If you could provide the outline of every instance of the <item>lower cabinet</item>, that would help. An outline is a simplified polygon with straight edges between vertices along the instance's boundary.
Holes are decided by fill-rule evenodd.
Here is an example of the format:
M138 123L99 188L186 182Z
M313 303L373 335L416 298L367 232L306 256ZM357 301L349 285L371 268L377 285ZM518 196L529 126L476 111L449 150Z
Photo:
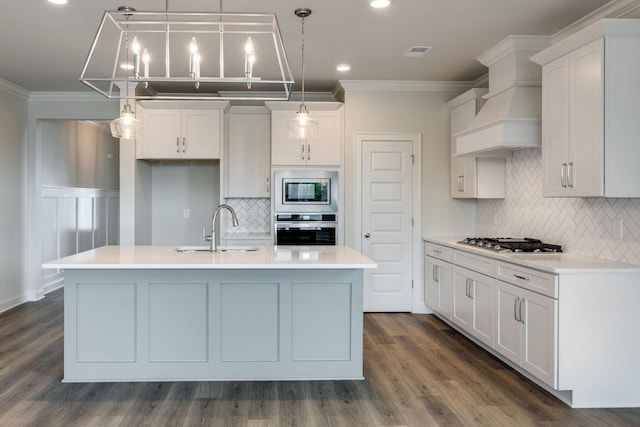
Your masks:
M520 366L553 388L557 388L557 317L558 305L555 299L535 293L501 281L496 281L497 285L496 300L496 336L494 349L507 358Z
M425 259L425 277L426 281L425 296L424 300L425 304L437 312L449 319L451 319L453 290L453 266L448 262L443 261L433 257L427 256Z
M468 269L460 267L456 265L453 271L453 305L452 320L465 330L486 344L492 346L493 344L493 319L494 279L488 277Z

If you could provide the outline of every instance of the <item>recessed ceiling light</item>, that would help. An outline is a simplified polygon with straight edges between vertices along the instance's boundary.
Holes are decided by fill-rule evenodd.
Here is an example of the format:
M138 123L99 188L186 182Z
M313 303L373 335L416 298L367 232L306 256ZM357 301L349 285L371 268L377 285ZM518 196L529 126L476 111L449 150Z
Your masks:
M55 4L62 5L67 4L67 0L48 0L50 3Z
M338 71L345 72L350 70L351 68L352 67L348 64L338 64L336 68Z
M390 0L370 0L370 6L374 8L384 8L389 6L391 2Z

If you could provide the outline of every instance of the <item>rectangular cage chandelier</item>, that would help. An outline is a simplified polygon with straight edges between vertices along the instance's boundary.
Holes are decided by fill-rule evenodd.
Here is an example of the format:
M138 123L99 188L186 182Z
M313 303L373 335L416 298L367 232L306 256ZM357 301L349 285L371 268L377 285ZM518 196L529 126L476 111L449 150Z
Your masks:
M294 82L275 14L268 13L184 12L146 12L124 7L116 11L105 11L87 57L79 80L108 98L141 100L146 99L201 100L214 99L241 100L288 100Z

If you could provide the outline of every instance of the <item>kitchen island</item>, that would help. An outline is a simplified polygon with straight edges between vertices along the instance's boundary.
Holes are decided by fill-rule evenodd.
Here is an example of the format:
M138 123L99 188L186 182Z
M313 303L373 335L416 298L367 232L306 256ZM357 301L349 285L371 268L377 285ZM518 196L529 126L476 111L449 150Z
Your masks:
M177 252L173 246L106 246L43 264L45 268L64 269L64 382L126 381L242 380L362 379L362 307L363 269L377 267L373 261L345 246L289 247L264 247L248 252Z

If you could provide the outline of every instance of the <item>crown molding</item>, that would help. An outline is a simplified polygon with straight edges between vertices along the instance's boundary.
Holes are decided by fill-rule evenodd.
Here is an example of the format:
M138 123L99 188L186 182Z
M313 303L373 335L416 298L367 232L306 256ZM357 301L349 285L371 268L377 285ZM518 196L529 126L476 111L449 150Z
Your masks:
M334 89L334 93L342 93L348 91L379 91L436 92L465 91L474 87L474 82L464 81L405 81L383 80L339 80L338 84L342 87L342 91Z
M594 23L602 19L609 18L620 18L635 17L640 11L640 0L615 0L610 2L598 9L567 26L551 36L554 43L564 39L580 30L585 28Z
M0 78L0 90L11 95L27 100L31 97L31 92L24 88L6 80Z
M516 51L523 51L530 52L530 54L536 53L550 46L553 38L549 36L532 36L510 35L475 59L480 63L488 67L510 54Z

